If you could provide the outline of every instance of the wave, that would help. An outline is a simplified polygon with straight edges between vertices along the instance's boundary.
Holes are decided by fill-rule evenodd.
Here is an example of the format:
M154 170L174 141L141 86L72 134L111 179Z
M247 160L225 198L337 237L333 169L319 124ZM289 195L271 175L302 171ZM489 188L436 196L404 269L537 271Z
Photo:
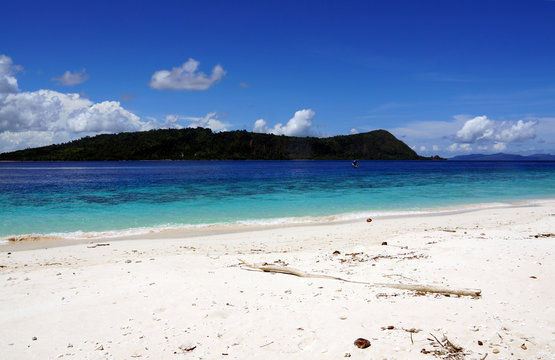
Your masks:
M396 211L367 211L321 216L291 217L260 219L241 220L229 222L198 224L168 224L150 227L142 227L118 230L97 231L87 232L80 231L61 233L35 234L12 235L0 238L0 244L20 242L39 241L74 240L88 240L113 239L135 237L143 237L156 234L174 232L187 236L187 231L196 230L212 230L226 232L238 231L253 228L260 228L277 226L300 225L313 225L356 221L371 218L425 215L444 214L474 211L483 209L529 205L555 202L555 199L537 199L510 203L484 203L431 209Z

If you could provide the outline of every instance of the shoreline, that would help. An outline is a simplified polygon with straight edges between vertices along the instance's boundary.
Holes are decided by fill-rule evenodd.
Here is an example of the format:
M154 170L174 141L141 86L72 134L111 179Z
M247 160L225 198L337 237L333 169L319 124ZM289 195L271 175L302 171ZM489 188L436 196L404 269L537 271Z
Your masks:
M485 359L553 359L555 339L555 289L552 284L555 267L555 202L549 201L442 214L376 218L370 224L364 221L269 228L233 233L213 234L191 237L160 237L158 233L149 238L102 242L110 245L80 244L0 253L0 283L4 294L0 300L0 351L9 359L105 359L118 358L165 359L263 358L276 359L334 359L348 357L355 359ZM480 297L457 296L371 286L375 283L412 284L443 287L481 289ZM245 267L238 259L243 259L250 264L266 264L344 279L310 278L259 271ZM371 347L359 349L352 343L359 337L369 340ZM459 349L449 355L444 336Z
M368 218L375 219L398 219L422 216L444 216L497 208L512 208L524 206L534 206L545 203L555 203L555 198L543 198L541 199L532 199L509 202L496 202L468 204L417 210L369 211L313 217L309 216L303 217L240 221L232 223L224 223L189 225L161 226L146 228L137 228L91 232L81 232L37 234L33 233L0 237L0 252L30 250L50 247L69 246L76 244L134 240L186 238L205 236L229 234L283 228L357 223Z

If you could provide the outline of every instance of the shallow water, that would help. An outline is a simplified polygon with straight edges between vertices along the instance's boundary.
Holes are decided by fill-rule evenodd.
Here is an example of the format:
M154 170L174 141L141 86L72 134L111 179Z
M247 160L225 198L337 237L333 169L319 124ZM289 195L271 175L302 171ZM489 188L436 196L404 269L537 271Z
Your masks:
M130 162L0 162L0 237L25 234L60 234L117 230L117 234L128 232L206 224L243 222L252 223L273 223L298 221L302 217L318 217L339 214L417 211L479 203L520 201L530 199L555 198L555 162L465 162L443 161L362 161L358 170L352 167L350 161L186 161Z

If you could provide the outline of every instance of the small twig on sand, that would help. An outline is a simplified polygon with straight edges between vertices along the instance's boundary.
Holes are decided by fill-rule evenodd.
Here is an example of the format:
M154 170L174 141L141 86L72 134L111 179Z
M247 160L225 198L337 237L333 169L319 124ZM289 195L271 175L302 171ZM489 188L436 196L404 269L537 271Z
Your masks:
M89 248L95 248L101 246L108 246L111 244L107 243L96 243L96 244L89 246L86 247Z
M462 347L454 345L444 334L444 338L447 345L455 351L453 352L458 352L462 351Z
M431 333L430 334L436 341L441 347L445 348L445 346L438 340L436 336Z

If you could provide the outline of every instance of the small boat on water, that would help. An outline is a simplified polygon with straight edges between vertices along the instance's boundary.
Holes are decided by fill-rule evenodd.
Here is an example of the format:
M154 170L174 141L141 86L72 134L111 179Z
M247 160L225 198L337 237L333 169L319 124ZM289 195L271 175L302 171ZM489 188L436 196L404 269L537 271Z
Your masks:
M353 160L352 165L354 168L358 168L359 166L358 160Z

